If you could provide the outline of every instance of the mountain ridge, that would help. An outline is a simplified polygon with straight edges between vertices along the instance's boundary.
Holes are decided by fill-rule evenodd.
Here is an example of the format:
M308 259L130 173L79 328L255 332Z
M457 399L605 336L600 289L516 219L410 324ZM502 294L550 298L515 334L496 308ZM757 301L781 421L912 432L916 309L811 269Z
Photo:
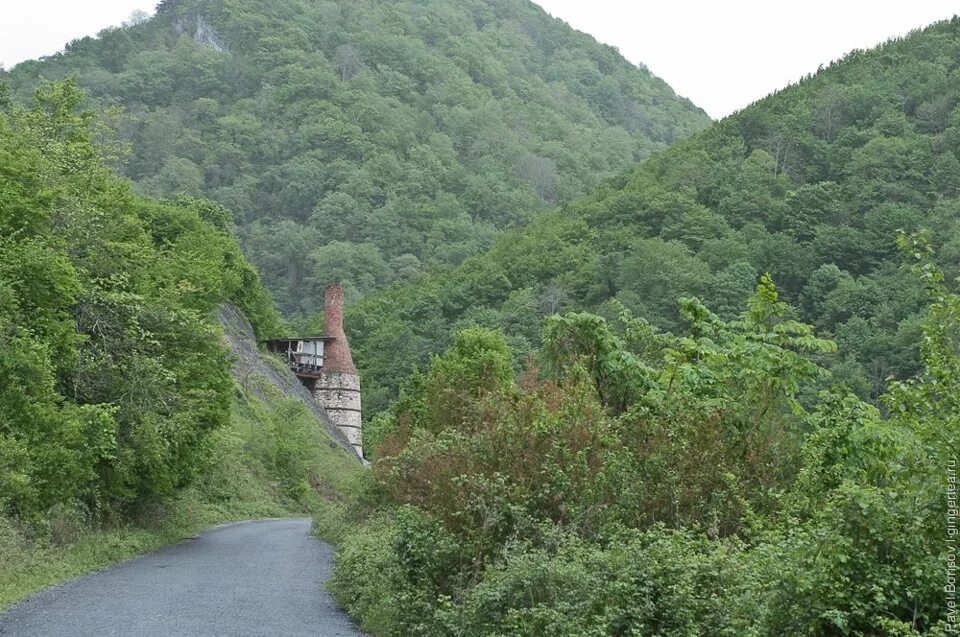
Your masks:
M120 123L121 136L134 150L123 169L143 194L164 197L182 192L210 197L232 210L245 251L287 314L317 310L323 284L338 277L358 296L439 265L456 264L487 246L500 228L524 225L545 209L589 191L603 177L708 124L707 116L649 72L524 0L461 0L457 2L311 2L283 0L266 5L248 0L167 0L149 20L71 43L64 54L20 64L6 74L17 98L25 101L40 76L55 79L74 72L94 108L122 105L130 117Z
M868 52L856 51L817 74L771 95L603 182L591 194L538 217L528 228L507 231L485 252L456 267L407 285L401 283L362 300L347 318L359 366L367 373L368 404L385 405L410 371L426 364L430 353L444 350L458 329L474 325L505 330L515 350L525 353L535 350L543 318L559 310L591 310L615 318L614 299L663 330L682 327L676 298L697 295L727 318L737 315L761 274L769 271L785 299L796 305L799 316L840 341L841 353L833 363L834 372L865 396L878 396L890 375L903 378L916 370L923 292L909 274L899 269L902 258L896 243L897 231L930 230L944 267L952 277L959 273L957 226L957 187L960 174L957 76L958 20L953 18Z

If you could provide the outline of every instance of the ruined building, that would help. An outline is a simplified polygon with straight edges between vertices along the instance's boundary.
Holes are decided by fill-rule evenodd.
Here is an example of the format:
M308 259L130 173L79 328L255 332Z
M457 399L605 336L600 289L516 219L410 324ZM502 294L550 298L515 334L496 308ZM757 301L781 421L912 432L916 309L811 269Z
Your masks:
M362 457L361 403L359 376L352 360L351 352L343 327L343 287L339 284L329 284L325 290L324 315L324 334L320 336L272 339L265 342L269 351L280 355L311 393L318 404L325 409L331 420L339 427L358 454Z

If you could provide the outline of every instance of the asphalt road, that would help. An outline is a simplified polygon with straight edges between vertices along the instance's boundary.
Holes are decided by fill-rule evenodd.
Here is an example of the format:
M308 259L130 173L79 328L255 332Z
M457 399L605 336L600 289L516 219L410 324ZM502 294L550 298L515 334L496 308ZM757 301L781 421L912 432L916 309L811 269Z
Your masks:
M321 585L330 575L333 549L311 537L309 519L246 522L218 527L198 537L41 592L0 614L0 633L3 637L160 636L220 637L275 636L352 637L362 635Z

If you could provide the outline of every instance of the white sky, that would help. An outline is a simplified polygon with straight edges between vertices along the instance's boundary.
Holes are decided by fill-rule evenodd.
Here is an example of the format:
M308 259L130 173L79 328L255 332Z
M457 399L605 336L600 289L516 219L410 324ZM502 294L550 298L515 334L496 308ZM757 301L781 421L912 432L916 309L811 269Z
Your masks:
M679 94L687 97L715 118L722 117L755 101L856 48L868 49L890 38L960 13L960 1L952 0L714 0L534 0L547 11L597 39L614 46L631 62L646 64L652 72L665 80Z
M119 25L128 19L132 12L139 9L152 13L159 0L0 0L0 64L8 69L22 61L56 53L71 41L88 35L92 36L106 27Z
M960 12L959 0L806 0L800 3L768 0L534 0L549 12L601 41L615 46L632 62L643 63L675 89L715 117L724 116L826 64L854 48L869 48L892 37ZM152 12L157 0L0 0L0 64L8 68L23 60L53 54L71 40L123 22L137 9Z

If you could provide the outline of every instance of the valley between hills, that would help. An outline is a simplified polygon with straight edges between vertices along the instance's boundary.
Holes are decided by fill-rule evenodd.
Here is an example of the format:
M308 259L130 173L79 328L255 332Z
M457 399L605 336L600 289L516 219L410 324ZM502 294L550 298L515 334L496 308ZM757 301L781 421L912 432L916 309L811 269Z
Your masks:
M717 122L654 74L525 0L325 1L163 0L154 13L69 43L62 52L0 71L0 609L0 635L33 634L46 603L84 615L91 635L122 616L92 598L118 577L133 577L121 624L133 634L219 634L232 616L248 634L498 635L770 635L946 636L956 631L956 468L960 437L960 18L946 19L870 50L858 50ZM138 619L137 586L156 563L173 570L164 610ZM218 568L272 573L224 594L190 582L205 559ZM259 564L258 544L298 566L289 582ZM49 587L172 543L174 547L55 590ZM247 525L190 538L218 523L269 518L301 520ZM218 537L238 545L233 565L216 556ZM292 595L304 614L240 611L284 607Z

